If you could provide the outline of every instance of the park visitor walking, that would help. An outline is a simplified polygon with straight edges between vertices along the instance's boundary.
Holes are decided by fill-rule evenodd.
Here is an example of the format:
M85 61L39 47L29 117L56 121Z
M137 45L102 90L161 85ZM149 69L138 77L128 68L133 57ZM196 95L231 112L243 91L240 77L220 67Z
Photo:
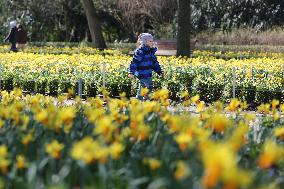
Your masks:
M17 28L17 33L16 37L17 41L16 39L17 42L16 47L17 49L21 49L23 53L27 42L27 32L23 27L23 26L19 24Z
M11 46L10 51L16 52L18 51L16 47L17 30L16 23L17 25L16 21L11 21L10 24L10 31L8 35L4 40L5 42L9 41L11 44Z
M144 99L142 95L141 94L141 90L142 88L146 88L150 91L152 91L153 87L152 78L152 73L153 71L157 73L159 75L163 75L163 72L160 66L156 56L155 53L157 49L154 45L153 37L151 34L147 33L143 33L138 36L138 40L139 46L134 52L133 58L131 62L128 71L129 69L129 77L133 77L134 76L139 79L139 86L137 92L136 98L142 100ZM146 98L147 100L147 95Z

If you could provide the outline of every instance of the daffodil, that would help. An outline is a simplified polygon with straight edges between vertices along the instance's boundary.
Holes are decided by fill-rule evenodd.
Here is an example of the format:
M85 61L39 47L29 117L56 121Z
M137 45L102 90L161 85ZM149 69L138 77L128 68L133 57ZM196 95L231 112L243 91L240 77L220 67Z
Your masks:
M149 92L149 89L147 88L142 88L140 94L141 92L141 96L146 97Z
M225 144L227 143L222 144L214 143L209 142L207 148L203 148L202 151L203 162L205 167L205 171L202 180L202 185L206 188L213 188L220 182L222 182L229 186L236 188L240 186L247 186L250 182L251 175L237 167L237 156L235 151L230 144Z
M176 169L174 173L174 176L176 180L182 180L186 178L188 175L189 177L190 171L190 170L188 166L185 162L181 161L178 161L176 167Z
M33 134L31 133L27 133L29 134L24 135L21 141L24 146L28 146L28 145L33 139Z
M5 123L6 122L0 119L0 130L4 125Z
M232 112L236 111L240 105L242 103L237 99L231 99L230 103L226 108L226 110L228 110Z
M273 99L271 103L272 109L273 110L275 110L280 103L279 100Z
M182 133L178 134L175 138L176 142L179 144L179 148L184 151L189 145L189 144L192 140L192 135L190 134L185 133Z
M275 128L274 131L274 136L284 141L284 127L277 127L279 128Z
M58 142L57 140L53 140L52 142L46 145L46 151L51 157L55 159L59 159L61 156L61 152L64 147L64 145L63 144Z
M281 146L279 146L274 142L270 140L264 143L266 144L263 145L262 154L259 156L258 163L259 166L264 169L270 168L271 166L276 165L279 160L280 160L283 155L284 150L283 149Z
M80 141L76 142L73 146L71 151L71 155L75 160L79 160L85 163L85 164L89 164L93 163L96 159L96 153L99 152L100 148L99 144L90 137L85 137Z
M144 158L143 161L143 163L149 166L151 170L155 170L161 167L161 163L158 159L152 158Z
M17 169L19 169L20 170L25 168L26 166L26 161L24 156L22 155L17 155L16 158L16 165Z
M220 133L226 130L231 124L229 119L225 116L218 113L217 113L215 114L214 114L209 118L205 124L205 128L209 128L216 132Z
M8 150L6 145L1 145L0 148L0 157L3 158L7 156L8 154Z
M41 111L37 114L36 113L35 119L41 123L45 125L48 125L49 121L49 115L47 110L44 109Z
M196 95L192 97L191 100L192 102L197 103L198 103L200 99L199 95Z
M258 112L262 113L267 114L270 112L270 104L266 103L267 104L261 104L261 105L257 107Z
M94 132L94 134L98 135L102 135L106 140L110 140L112 139L112 135L115 130L117 130L117 127L113 122L112 118L107 116L105 116L103 117L96 122L96 125L93 132Z
M3 174L6 174L8 170L8 166L10 165L10 160L8 160L8 149L6 145L1 145L0 148L0 169Z
M118 159L123 151L124 150L124 146L120 143L116 142L112 144L111 145L109 148L110 154L113 159Z

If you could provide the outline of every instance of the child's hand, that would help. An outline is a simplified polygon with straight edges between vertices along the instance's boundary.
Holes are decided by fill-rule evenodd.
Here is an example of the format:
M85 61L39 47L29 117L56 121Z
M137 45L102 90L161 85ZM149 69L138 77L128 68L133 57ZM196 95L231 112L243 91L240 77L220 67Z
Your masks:
M128 76L129 78L133 78L133 75L129 73Z
M163 77L165 75L164 72L161 72L159 75L159 77Z

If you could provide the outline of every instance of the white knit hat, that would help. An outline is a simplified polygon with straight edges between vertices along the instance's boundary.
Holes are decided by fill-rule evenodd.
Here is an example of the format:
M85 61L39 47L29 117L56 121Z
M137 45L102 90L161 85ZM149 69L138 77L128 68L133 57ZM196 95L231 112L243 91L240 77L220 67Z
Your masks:
M17 23L16 21L11 21L10 24L11 29L12 28L16 27Z
M151 34L147 33L141 33L138 37L138 43L140 43L140 45L146 44L148 42L146 41L153 40L153 36Z

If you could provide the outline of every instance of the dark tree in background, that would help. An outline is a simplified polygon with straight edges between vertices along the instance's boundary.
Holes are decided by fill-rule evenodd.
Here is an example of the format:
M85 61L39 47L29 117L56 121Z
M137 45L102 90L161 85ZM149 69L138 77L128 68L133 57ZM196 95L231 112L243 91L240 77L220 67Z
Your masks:
M190 22L191 16L190 0L178 0L178 24L177 43L177 56L190 56L190 30L191 26Z
M92 41L94 44L96 48L104 49L106 48L106 44L103 35L102 36L101 24L97 14L96 11L94 4L92 0L82 0L82 2L84 9L86 13L87 21L88 19L88 24L92 39Z

